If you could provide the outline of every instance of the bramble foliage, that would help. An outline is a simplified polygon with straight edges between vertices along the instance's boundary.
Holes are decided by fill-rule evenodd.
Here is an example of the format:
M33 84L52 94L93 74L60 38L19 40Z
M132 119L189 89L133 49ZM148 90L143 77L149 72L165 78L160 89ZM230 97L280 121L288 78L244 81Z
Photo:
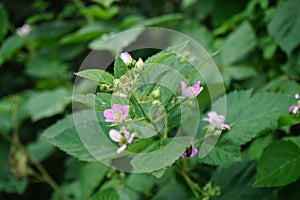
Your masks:
M0 3L0 69L1 73L0 106L0 199L74 199L111 200L139 199L297 199L300 182L300 137L299 132L300 116L300 100L296 93L300 93L300 11L300 0L242 0L234 1L227 0L139 1L125 0L63 1L58 4L54 1L37 0L28 2L22 1L16 2L4 1ZM145 27L162 27L176 30L189 36L202 45L208 52L207 58L192 51L192 41L174 42L171 36L169 48L164 50L153 49L133 50L125 61L121 53L130 50L130 46L140 39L143 29L129 32L125 30ZM204 75L196 71L212 60L216 63L224 82L225 91L209 89L224 83L214 82L217 74ZM95 52L106 50L105 57L98 56L107 62L108 69L94 61L85 60L91 50ZM210 119L210 113L223 106L225 101L226 111ZM123 38L115 38L115 34L124 31ZM187 85L182 88L181 80ZM120 165L124 171L117 170ZM126 107L114 107L113 104Z

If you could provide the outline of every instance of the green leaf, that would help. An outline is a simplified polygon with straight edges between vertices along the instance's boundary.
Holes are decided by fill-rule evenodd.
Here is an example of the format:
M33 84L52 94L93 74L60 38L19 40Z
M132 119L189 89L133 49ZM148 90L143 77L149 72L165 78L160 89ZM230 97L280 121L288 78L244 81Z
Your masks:
M300 25L300 2L297 0L288 0L279 5L279 6L276 10L273 17L272 17L270 22L267 27L269 33L275 40L284 51L289 55L290 55L295 48L300 44L300 31L299 27Z
M89 94L82 94L74 96L72 96L72 101L75 102L81 103L93 108L94 108L98 111L102 112L107 109L110 109L111 107L111 96L113 95L106 93L100 93L99 95Z
M9 37L3 42L2 43L0 49L0 66L6 61L12 57L23 45L23 39L21 37L14 35Z
M39 162L44 160L50 156L54 151L55 150L54 146L41 140L37 140L36 142L30 143L27 146L28 151L31 157L32 157Z
M300 136L290 136L288 137L284 137L283 140L294 142L300 149Z
M101 83L112 85L113 85L114 77L109 73L102 70L96 69L91 69L87 70L81 71L77 73L74 73L78 76Z
M164 168L156 171L151 172L150 174L154 176L159 179L160 178L164 175L167 169L168 168Z
M30 76L39 78L60 77L65 77L66 75L68 66L66 64L59 61L48 56L41 56L41 55L35 57L27 63L26 68L26 74L30 75Z
M252 142L247 150L246 156L247 154L247 159L251 160L254 159L259 159L261 156L265 148L269 146L275 139L273 135L272 134L268 134L268 135L261 137L257 138Z
M63 186L63 190L68 194L76 196L75 197L75 199L88 199L92 195L94 191L105 177L106 174L108 170L108 168L102 164L98 162L94 162L96 163L88 163L86 164L77 172L75 181Z
M268 128L272 128L276 127L278 118L283 115L287 114L289 107L293 104L294 100L292 97L281 94L267 93L257 93L251 97L251 91L242 91L238 92L232 92L226 96L227 103L227 107L226 122L231 125L231 130L224 133L221 139L233 141L233 143L238 145L242 145L254 138L258 136L261 131ZM216 106L222 106L218 104L223 101L216 101Z
M249 66L240 65L237 65L233 66L228 66L224 68L224 75L225 73L233 79L236 80L242 80L255 77L257 74L256 70L253 67Z
M246 56L252 51L253 51L256 45L256 38L255 33L249 22L246 21L240 25L236 30L229 35L220 54L222 63L224 65L228 65L235 64Z
M43 118L50 117L54 115L62 113L67 105L71 102L70 101L67 97L70 96L70 90L61 87L56 89L47 91L39 92L32 94L31 96L28 100L25 105L27 109L30 114L33 121L36 121Z
M86 8L82 8L80 11L82 15L91 16L93 16L94 18L105 19L103 20L108 20L115 16L119 11L119 7L115 6L112 6L108 8L104 9L97 5L92 5Z
M242 162L224 166L217 168L211 180L211 181L215 186L219 186L221 189L221 195L214 198L214 199L219 200L239 200L244 199L242 200L264 199L270 196L270 189L254 188L251 187L255 179L255 175L256 171L255 172L256 161L250 161L248 162Z
M300 124L300 117L297 116L292 114L288 114L290 115L286 115L279 118L278 125L280 127L288 126L293 125Z
M183 188L183 186L176 182L175 179L171 179L167 184L162 187L161 187L159 191L155 193L155 196L151 199L155 200L159 200L163 199L165 200L182 199L188 199L188 195L187 191Z
M126 31L119 33L112 33L103 35L99 38L92 41L88 45L90 49L95 50L105 50L113 52L115 55L115 52L119 53L120 52L124 49L123 48L129 45L135 41L136 41L137 38L143 31L142 27L137 29L134 29ZM124 42L124 38L126 38L126 42Z
M115 61L114 64L114 77L117 79L121 77L123 75L128 72L128 68L127 66L119 56Z
M107 188L109 189L101 190L95 194L92 198L92 200L119 200L120 198L118 193L115 189L111 188Z
M90 41L90 40L100 36L105 33L111 32L115 30L115 28L110 24L102 22L95 22L97 23L89 24L87 25L80 28L80 29L73 33L69 34L65 36L61 39L61 43L65 44L69 43L73 43L85 41Z
M76 112L72 115L68 115L68 116L49 127L42 133L42 139L56 146L68 154L73 156L77 158L82 161L86 161L91 162L96 160L90 153L85 146L84 146L80 137L78 134L76 127L83 125L88 122L93 111L87 110ZM75 123L74 119L77 119L78 117L82 117L87 120ZM95 149L95 151L101 151L101 147Z
M2 40L5 36L8 30L9 25L9 21L7 12L5 8L1 3L0 5L0 17L1 21L0 26L0 41L2 41Z
M170 14L167 14L160 16L148 19L143 20L137 24L132 27L132 28L135 27L140 28L138 27L143 27L156 26L161 24L165 24L169 22L172 22L182 20L183 18L182 14L174 13Z
M300 164L300 148L295 143L288 141L277 141L266 148L258 162L257 169L257 173L256 180L253 186L260 187L266 187L283 186L293 182L297 180L300 176L300 170L299 172Z
M135 191L139 193L148 194L151 189L156 183L156 179L152 176L148 174L130 174L126 180L126 184ZM145 181L146 180L148 181Z
M223 165L235 162L242 161L242 159L239 146L229 141L220 140L213 148L206 157L200 159L200 162L202 162L206 164L217 165Z
M70 24L62 21L48 21L40 24L32 30L30 34L28 35L28 39L35 41L39 46L51 46L55 45L60 38L64 35L73 30L73 25Z
M177 160L178 160L181 154L184 150L191 139L191 137L175 137L177 138L172 138L170 139L172 144L168 144L163 147L160 147L160 142L159 141L154 143L142 153L136 155L130 162L132 165L134 171L137 172L150 172L158 170L171 165Z

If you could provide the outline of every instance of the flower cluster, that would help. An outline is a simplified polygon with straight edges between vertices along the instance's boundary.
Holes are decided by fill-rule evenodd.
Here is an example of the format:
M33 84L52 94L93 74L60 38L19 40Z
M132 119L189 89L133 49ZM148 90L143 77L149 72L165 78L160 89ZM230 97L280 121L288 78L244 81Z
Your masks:
M130 128L126 124L130 123L129 116L129 105L125 105L113 104L111 108L104 111L103 113L106 122L114 123L113 125L120 126L119 130L115 129L111 129L109 132L109 136L112 141L118 142L120 146L117 150L117 153L121 153L132 143L134 139L137 135L135 131L130 132ZM125 98L129 96L133 86L138 80L142 72L144 64L141 58L136 62L127 51L126 53L121 53L120 57L125 64L129 67L133 67L130 71L125 74L118 79L114 80L114 84L113 89L114 95ZM184 100L191 100L197 97L203 90L203 88L200 81L195 82L192 86L188 86L187 82L182 81L180 82L181 88L181 96L178 98L184 98ZM230 130L230 126L227 124L225 124L225 117L213 111L208 113L208 117L204 118L203 117L203 121L209 122L209 126L215 130ZM181 155L182 158L187 158L194 157L198 152L197 148L190 144ZM150 96L153 105L161 105L160 101L158 100L161 96L160 91L160 86L152 91Z
M299 112L300 108L300 96L297 92L294 96L296 100L297 98L298 101L296 103L289 108L289 112L295 115Z

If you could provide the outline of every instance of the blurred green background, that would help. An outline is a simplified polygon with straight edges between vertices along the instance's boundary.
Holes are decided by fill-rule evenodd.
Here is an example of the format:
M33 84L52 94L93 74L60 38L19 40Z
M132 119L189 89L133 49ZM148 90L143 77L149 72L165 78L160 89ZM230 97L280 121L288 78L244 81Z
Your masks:
M107 168L97 163L87 163L80 162L41 140L40 135L47 127L71 112L71 94L75 75L81 64L92 48L101 38L130 28L154 26L170 28L189 35L201 44L212 55L222 74L227 91L252 88L258 90L299 92L300 58L300 0L153 0L149 1L129 0L95 0L91 1L73 0L1 0L0 5L0 98L0 199L61 199L67 195L71 199L90 199L99 188L105 187L109 199L116 199L115 191L111 191L111 187L120 188L117 193L124 199L192 199L190 190L180 182L173 169L169 170L164 178L156 180L153 175L133 175L126 179L125 174ZM195 167L193 173L200 174L199 183L207 183L216 168L207 166L201 168ZM293 190L296 185L280 189L282 193ZM149 50L140 56L150 55L153 51ZM82 85L83 90L88 86Z

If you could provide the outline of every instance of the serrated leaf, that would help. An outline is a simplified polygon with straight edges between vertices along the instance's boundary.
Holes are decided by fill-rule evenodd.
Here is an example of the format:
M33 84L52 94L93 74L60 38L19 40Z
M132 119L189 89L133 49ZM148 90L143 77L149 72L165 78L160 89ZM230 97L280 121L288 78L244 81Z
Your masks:
M78 76L101 83L112 85L113 85L114 77L109 73L102 70L96 69L91 69L87 70L81 71L77 73L74 73Z
M288 0L279 5L279 6L276 10L272 19L268 25L267 27L270 35L275 38L275 40L279 45L286 53L290 55L293 50L300 44L300 28L299 30L300 22L300 1L296 0Z
M280 116L284 115L288 112L289 106L293 104L294 100L293 98L282 94L266 93L257 93L251 97L251 91L242 91L240 92L232 92L226 96L227 100L227 107L226 122L231 125L231 130L224 133L221 139L233 141L233 143L238 145L242 145L254 138L259 136L260 131L265 129L274 127L277 125L277 121ZM217 101L215 105L222 106L217 104L223 101Z
M297 180L300 176L300 170L299 172L300 164L300 147L293 143L294 142L280 140L275 142L265 149L265 150L258 162L257 169L257 173L256 180L253 186L260 187L266 187L283 186L293 182Z
M129 71L127 70L129 70L127 66L120 57L117 57L117 58L114 63L114 77L118 79L119 78L123 75Z
M239 61L247 55L253 50L254 50L256 44L254 31L249 22L245 21L244 23L239 26L236 30L229 35L227 39L221 52L221 60L223 65L229 65L234 64Z
M200 158L200 161L207 164L216 165L223 165L235 162L241 161L242 159L241 155L240 148L239 146L229 141L220 140L215 146L213 146L211 150L208 154L208 155L203 158ZM202 149L201 147L200 151L207 151L205 150L207 149L203 148L205 144L208 148L211 148L209 145L209 138L205 140L207 142L203 145L202 143ZM199 157L202 153L204 152L200 152ZM213 137L212 140L216 140Z
M26 107L33 121L36 121L43 118L52 116L60 113L64 111L65 107L70 103L70 100L66 98L71 95L70 94L70 90L69 90L65 88L58 88L56 89L47 91L39 92L36 93L31 95L31 96L26 103Z
M79 160L91 162L96 160L87 149L83 144L83 142L80 137L78 133L77 128L86 124L89 125L89 122L94 122L95 119L90 117L95 111L89 110L84 110L74 113L73 115L69 115L46 129L42 134L42 139L56 146L68 154L73 156L79 159ZM99 148L95 148L96 153L101 153L101 148L99 145ZM73 121L80 117L82 117L82 121ZM95 127L90 127L93 128ZM93 144L88 144L91 145Z

